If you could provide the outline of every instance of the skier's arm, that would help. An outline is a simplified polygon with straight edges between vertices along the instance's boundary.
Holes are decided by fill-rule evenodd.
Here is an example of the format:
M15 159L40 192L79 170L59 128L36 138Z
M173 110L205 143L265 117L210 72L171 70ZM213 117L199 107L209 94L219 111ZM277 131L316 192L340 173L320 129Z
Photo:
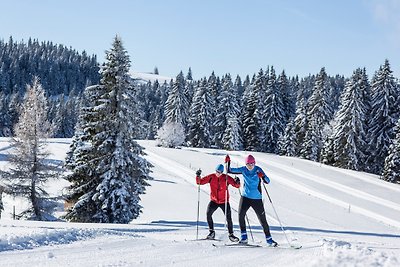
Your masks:
M242 174L243 172L243 167L238 167L240 168L230 168L230 173L235 174Z
M240 187L240 179L238 177L232 178L231 176L227 176L228 178L228 184L232 185L233 187L238 188Z
M263 182L268 184L270 183L270 179L264 172L261 168L258 168L257 173L258 177L263 180Z
M229 155L226 155L225 160L225 162L227 166L227 173L238 174L242 174L243 167L237 168L231 168L230 165L230 159Z
M196 176L196 182L199 186L199 184L202 185L209 183L211 178L212 174L210 174L202 178L200 176Z

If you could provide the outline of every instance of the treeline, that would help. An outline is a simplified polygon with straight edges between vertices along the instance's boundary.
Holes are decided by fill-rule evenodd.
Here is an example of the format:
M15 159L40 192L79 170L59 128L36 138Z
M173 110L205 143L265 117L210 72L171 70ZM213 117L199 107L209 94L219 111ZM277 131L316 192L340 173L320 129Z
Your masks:
M71 48L49 42L40 42L35 39L29 39L27 43L21 42L15 42L11 36L7 42L0 39L0 136L9 136L13 135L13 127L17 122L19 105L21 104L28 84L30 84L35 76L39 77L47 96L50 100L50 111L49 118L59 130L55 132L57 137L65 137L73 135L77 115L74 109L83 90L89 85L98 84L100 79L99 70L99 66L96 56L89 56L85 52L79 53ZM72 123L68 122L65 125L59 124L67 119L60 115L68 115L68 119L72 119ZM60 112L59 109L71 111ZM61 114L66 112L71 114Z
M143 86L140 91L144 96L143 101L144 129L142 138L151 138L157 135L163 145L172 145L177 139L177 133L181 134L186 145L196 147L211 147L228 149L266 152L303 158L344 168L381 174L384 179L393 182L399 181L399 137L395 138L400 114L400 84L394 77L387 59L369 81L365 69L356 69L351 77L329 76L323 67L318 74L302 78L287 76L283 70L279 75L272 66L260 71L251 78L247 77L243 82L238 75L234 80L228 73L221 78L214 75L195 81L184 77L182 71L169 86L155 83Z
M261 70L251 76L241 77L228 74L219 77L213 74L194 81L191 68L186 75L180 72L174 80L161 84L157 82L139 83L132 80L137 107L135 115L135 137L139 139L158 139L162 145L173 146L180 144L196 147L207 147L266 152L299 157L340 167L379 174L383 174L386 158L397 151L391 147L396 147L396 124L399 119L400 93L399 81L394 77L388 60L386 60L371 78L367 77L366 70L361 68L354 70L352 77L330 76L323 67L319 73L305 77L288 77L284 71L277 73L273 65ZM80 106L87 101L80 93L91 84L99 84L99 67L94 57L87 57L84 53L80 55L73 50L47 43L40 44L36 41L29 41L27 45L14 43L10 37L9 43L0 43L0 57L14 59L14 63L1 64L15 68L13 78L5 78L0 71L1 86L0 97L0 135L7 136L12 134L12 128L15 123L20 94L31 78L27 75L25 83L19 82L26 65L30 65L33 73L40 78L49 98L49 119L53 125L56 137L70 137L74 134ZM57 75L48 76L56 66L64 66ZM389 165L396 167L397 158L392 156ZM25 64L21 64L17 59L26 57L36 60L24 60ZM398 181L397 175L386 180ZM15 56L6 55L13 51ZM19 57L16 51L21 51ZM7 90L3 84L8 84Z

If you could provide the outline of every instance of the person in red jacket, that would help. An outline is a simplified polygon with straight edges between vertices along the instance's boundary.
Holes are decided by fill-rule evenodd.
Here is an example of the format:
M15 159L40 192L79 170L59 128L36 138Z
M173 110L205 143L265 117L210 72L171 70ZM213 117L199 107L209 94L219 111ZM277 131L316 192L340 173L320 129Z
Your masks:
M226 174L223 174L224 168L223 164L219 164L216 168L214 173L201 178L201 170L196 171L196 183L199 185L210 184L210 201L208 205L206 214L207 216L207 221L209 228L209 233L205 239L214 239L215 235L214 226L212 216L215 211L219 208L223 211L226 216L227 226L228 226L229 238L232 242L237 242L240 240L234 234L233 230L233 226L231 214L231 208L229 202L229 192L227 189L227 185L231 185L236 188L240 188L240 181L238 178L234 179ZM228 210L225 213L225 204Z

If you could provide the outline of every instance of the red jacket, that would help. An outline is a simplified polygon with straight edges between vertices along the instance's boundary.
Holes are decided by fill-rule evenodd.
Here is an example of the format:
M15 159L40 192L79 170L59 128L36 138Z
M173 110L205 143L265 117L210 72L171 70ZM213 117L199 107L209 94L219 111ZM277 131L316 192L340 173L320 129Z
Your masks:
M224 174L218 177L215 173L213 173L201 178L197 176L196 179L196 183L202 185L207 184L205 183L210 183L210 195L211 201L212 201L218 204L225 204L226 184L226 176L228 179L228 184L232 185L233 187L238 188L240 187L240 182L236 183L234 179L228 175ZM229 190L227 193L227 200L229 203Z

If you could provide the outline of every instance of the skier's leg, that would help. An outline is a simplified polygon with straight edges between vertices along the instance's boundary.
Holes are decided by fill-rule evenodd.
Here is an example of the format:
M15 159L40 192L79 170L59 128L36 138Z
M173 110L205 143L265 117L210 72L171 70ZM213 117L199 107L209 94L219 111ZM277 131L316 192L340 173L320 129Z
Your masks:
M226 217L228 229L229 234L232 234L233 232L233 224L231 214L231 209L229 201L226 205L227 207L227 211L225 211L225 204L224 204L220 206L224 213Z
M206 213L207 217L207 221L209 228L210 231L214 231L213 221L212 216L214 212L215 212L219 205L212 201L210 201L208 205Z
M268 223L267 223L265 211L262 200L260 199L254 199L252 202L252 207L254 210L257 216L262 227L266 237L271 237L270 230Z
M250 207L249 199L245 197L242 196L239 203L239 224L241 232L246 232L246 228L245 217L247 211Z

